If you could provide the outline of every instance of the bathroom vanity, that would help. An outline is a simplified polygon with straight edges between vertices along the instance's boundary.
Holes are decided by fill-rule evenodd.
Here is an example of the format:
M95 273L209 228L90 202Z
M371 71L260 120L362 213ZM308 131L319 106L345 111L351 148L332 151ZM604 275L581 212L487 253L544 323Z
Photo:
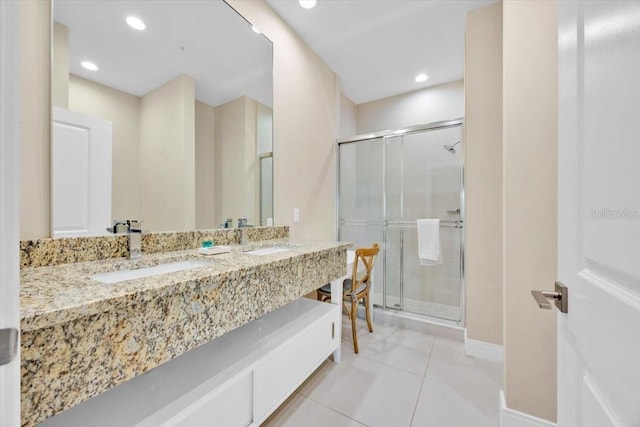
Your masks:
M88 400L60 417L81 417L84 405L89 407L87 414L99 413L98 404L111 426L116 416L124 417L118 425L179 425L189 420L189 425L200 425L197 420L234 419L219 425L248 425L261 422L340 344L340 306L297 299L344 274L348 244L335 242L295 242L279 239L234 246L229 253L207 257L191 249L145 255L137 261L118 258L39 267L26 267L21 270L22 384L23 426L31 426ZM92 276L118 270L132 270L176 263L195 262L191 268L109 283L98 282ZM46 421L46 425L69 425L70 419L58 424L55 417ZM108 405L120 401L126 402L129 410ZM259 250L276 246L277 250Z

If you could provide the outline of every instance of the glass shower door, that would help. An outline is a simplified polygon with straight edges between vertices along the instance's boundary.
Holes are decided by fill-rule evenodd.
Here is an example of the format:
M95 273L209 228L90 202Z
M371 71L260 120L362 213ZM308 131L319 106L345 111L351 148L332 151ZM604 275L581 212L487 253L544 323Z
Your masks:
M339 144L339 240L353 242L355 247L367 247L376 242L381 244L381 252L377 259L374 270L373 302L376 306L444 319L456 322L462 322L463 275L462 190L462 161L460 141L461 135L461 120L450 124L427 126L402 135L391 133L381 138L347 141ZM418 255L417 220L424 218L441 219L440 242L443 263L432 266L421 266Z
M385 267L386 307L461 322L462 282L462 233L460 219L462 204L462 160L459 145L449 149L445 148L461 140L460 127L456 126L385 138L385 172L386 213L385 224L386 250ZM440 238L442 264L431 266L421 266L418 256L417 220L423 218L441 219Z
M363 247L370 247L374 243L378 243L383 249L383 225L384 215L383 192L383 146L381 138L374 139L339 145L339 240L353 242L354 248ZM373 300L375 304L382 300L383 290L383 260L382 249L374 265L374 271Z

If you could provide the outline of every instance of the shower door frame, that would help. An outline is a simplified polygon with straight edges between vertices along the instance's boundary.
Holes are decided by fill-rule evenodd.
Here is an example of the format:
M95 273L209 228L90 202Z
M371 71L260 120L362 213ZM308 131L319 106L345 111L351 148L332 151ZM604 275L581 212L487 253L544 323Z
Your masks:
M390 310L412 316L424 318L440 323L464 327L466 318L465 250L466 222L465 199L465 155L461 155L460 219L460 306L460 320L456 321L425 314L405 312L403 308L404 304L403 298L404 286L401 268L400 297L401 308L397 309L387 306L386 279L386 270L387 226L389 221L387 217L386 176L386 146L382 148L382 179L386 181L382 184L382 201L383 209L382 232L383 241L382 246L383 255L382 272L382 289L383 303L381 309ZM340 172L341 168L340 157L340 145L378 139L383 144L390 138L401 137L407 135L456 127L460 127L460 145L464 148L464 117L450 120L440 121L393 130L388 130L345 138L337 139L336 168L336 241L340 236ZM361 225L367 225L376 226L381 221L362 221ZM380 283L380 278L376 277L374 282Z

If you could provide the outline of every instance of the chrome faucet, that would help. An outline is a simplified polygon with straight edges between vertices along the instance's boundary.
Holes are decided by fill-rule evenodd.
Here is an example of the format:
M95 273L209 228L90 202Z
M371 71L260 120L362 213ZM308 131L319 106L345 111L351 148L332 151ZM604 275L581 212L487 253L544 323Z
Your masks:
M126 233L128 237L128 243L129 259L137 259L141 257L141 247L142 225L142 221L134 220L115 220L113 227L108 227L106 231L116 234L122 234Z
M127 222L129 227L128 234L128 239L129 259L137 259L141 257L141 253L142 221L134 220L128 220Z
M227 229L232 228L233 223L233 219L231 218L227 218L224 223L220 224L219 227L222 228Z
M238 221L238 227L241 231L241 239L240 244L245 246L248 242L247 229L254 226L248 224L248 220L245 218L239 218Z

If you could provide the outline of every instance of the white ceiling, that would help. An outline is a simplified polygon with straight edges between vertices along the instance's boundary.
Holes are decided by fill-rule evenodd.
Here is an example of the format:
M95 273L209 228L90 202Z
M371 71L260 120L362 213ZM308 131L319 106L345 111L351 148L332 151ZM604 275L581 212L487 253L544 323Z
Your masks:
M110 1L106 0L84 1L54 0L54 20L69 27L70 73L140 97L183 73L189 75L196 80L196 99L215 106L245 95L271 106L272 102L272 44L264 36L254 33L247 22L222 1L165 0L161 1ZM127 15L136 15L145 21L147 29L141 32L132 29L124 22ZM79 65L85 58L94 62L101 68L96 72L88 71Z
M467 12L494 2L496 0L450 0L446 1L426 0L319 0L315 8L309 10L301 8L296 0L267 0L271 7L290 25L339 77L342 91L354 102L358 104L443 83L462 79L464 71L464 31ZM413 78L420 73L425 73L430 77L425 83L416 83Z

